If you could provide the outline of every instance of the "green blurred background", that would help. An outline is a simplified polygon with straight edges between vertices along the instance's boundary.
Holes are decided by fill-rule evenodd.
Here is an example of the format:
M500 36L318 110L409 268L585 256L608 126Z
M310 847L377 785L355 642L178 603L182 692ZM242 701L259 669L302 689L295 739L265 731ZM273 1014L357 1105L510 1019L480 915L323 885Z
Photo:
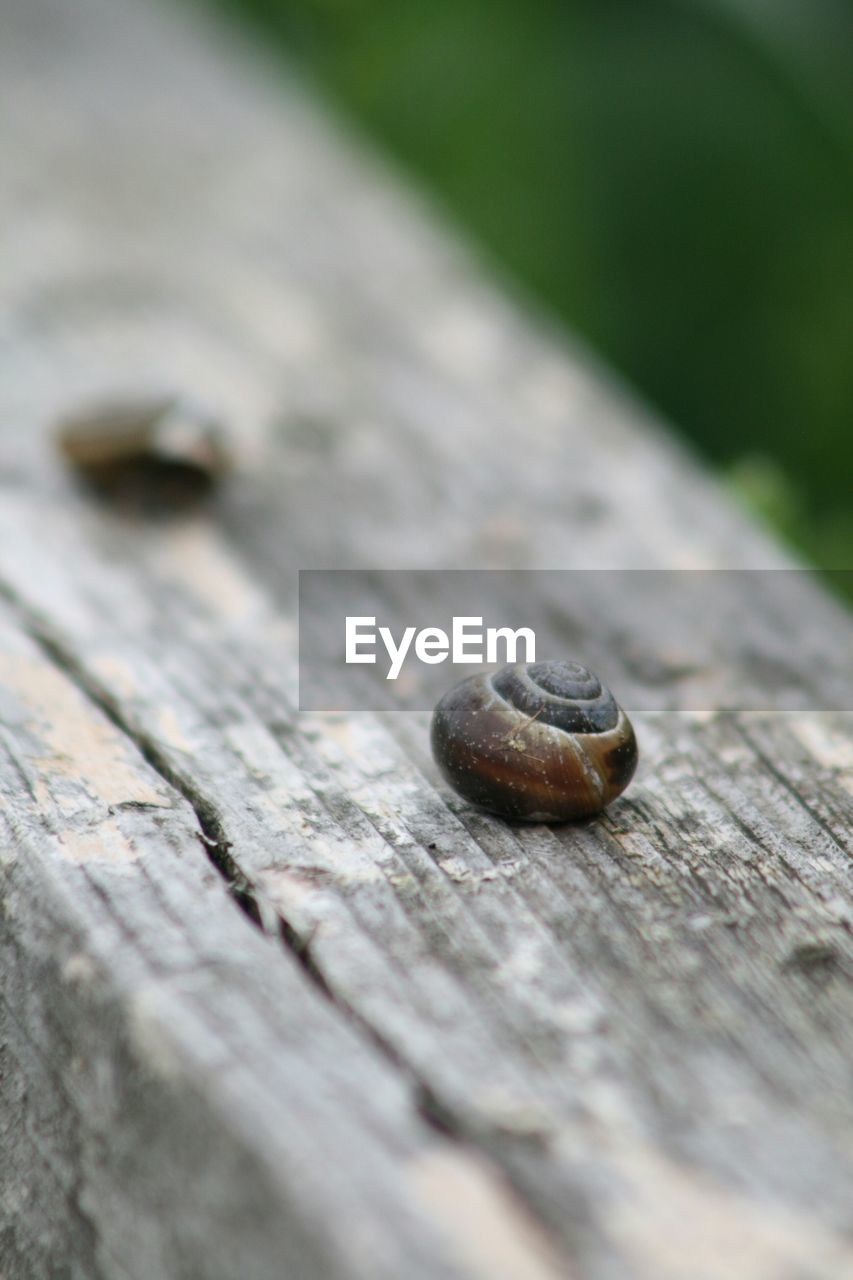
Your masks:
M821 567L849 567L853 561L853 512L850 502L853 425L853 2L836 0L209 0L253 23L301 65L322 89L429 186L490 254L568 322L661 409L720 470L740 498Z

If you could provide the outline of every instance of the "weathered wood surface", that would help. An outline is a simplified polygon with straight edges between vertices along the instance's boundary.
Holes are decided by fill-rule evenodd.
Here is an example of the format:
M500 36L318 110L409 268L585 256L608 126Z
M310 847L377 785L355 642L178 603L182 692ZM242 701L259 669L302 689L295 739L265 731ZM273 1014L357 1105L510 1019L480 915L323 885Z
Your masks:
M850 714L831 713L640 716L643 764L636 784L602 821L574 829L512 828L470 811L441 787L426 753L424 717L310 716L296 712L295 569L310 566L774 567L786 562L637 408L495 291L427 216L292 89L257 77L162 7L112 0L4 0L2 23L0 466L2 944L0 1270L2 1277L421 1277L830 1280L853 1272L853 1169ZM84 392L150 382L178 385L220 405L237 430L241 470L208 512L158 523L109 512L75 489L50 446L50 422ZM782 620L807 682L820 690L815 634L850 641L842 610L809 591Z

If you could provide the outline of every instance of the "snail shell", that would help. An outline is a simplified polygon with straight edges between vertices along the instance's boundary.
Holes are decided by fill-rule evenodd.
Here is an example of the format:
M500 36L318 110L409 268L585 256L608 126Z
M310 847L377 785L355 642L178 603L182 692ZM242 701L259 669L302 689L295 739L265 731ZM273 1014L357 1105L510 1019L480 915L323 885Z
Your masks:
M480 674L464 680L443 696L434 712L431 734L433 755L445 778L461 796L482 808L504 817L532 821L564 821L591 816L599 812L626 788L634 773L639 755L631 722L596 675L579 664L559 661L509 665L495 674Z
M205 495L228 469L230 461L220 425L206 408L182 396L149 393L110 398L78 407L62 419L57 428L56 443L68 462L97 490L105 496L179 504Z

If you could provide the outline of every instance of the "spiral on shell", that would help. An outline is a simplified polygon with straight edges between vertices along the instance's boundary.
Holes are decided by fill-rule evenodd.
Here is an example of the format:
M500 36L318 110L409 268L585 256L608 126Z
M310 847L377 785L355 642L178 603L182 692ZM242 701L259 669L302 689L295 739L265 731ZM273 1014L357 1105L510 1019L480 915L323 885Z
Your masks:
M445 778L461 796L478 806L506 818L533 821L569 821L598 813L627 787L635 771L638 755L633 727L607 687L590 671L576 662L556 661L510 665L493 674L479 674L462 681L440 699L433 716L431 735L433 755Z

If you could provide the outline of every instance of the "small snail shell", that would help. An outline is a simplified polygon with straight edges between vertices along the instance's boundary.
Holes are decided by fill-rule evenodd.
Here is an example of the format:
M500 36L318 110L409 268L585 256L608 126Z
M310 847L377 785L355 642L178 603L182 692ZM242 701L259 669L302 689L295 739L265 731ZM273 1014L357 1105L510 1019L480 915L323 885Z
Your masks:
M595 815L626 788L634 773L639 755L631 723L598 677L578 663L557 661L510 665L494 674L479 674L463 681L442 697L434 712L431 733L433 756L446 779L465 799L499 816L530 821L565 821Z
M167 505L181 505L206 495L227 470L230 462L221 426L208 409L182 396L152 393L129 394L82 405L64 417L57 427L57 445L67 460L102 496L130 500L136 503L158 502Z

